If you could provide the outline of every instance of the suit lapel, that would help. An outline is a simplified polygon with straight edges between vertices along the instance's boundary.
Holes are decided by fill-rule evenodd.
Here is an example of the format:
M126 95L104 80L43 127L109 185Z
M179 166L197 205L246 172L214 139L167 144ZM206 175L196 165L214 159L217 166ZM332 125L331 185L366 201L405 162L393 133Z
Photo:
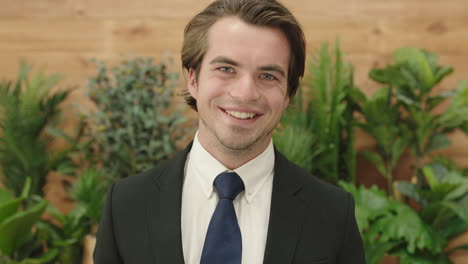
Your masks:
M161 172L153 176L155 186L154 191L149 194L148 209L149 231L151 239L152 252L156 263L184 264L181 231L181 206L182 190L185 162L192 145L190 143L185 150L179 153L165 164ZM264 264L279 264L292 263L295 247L301 231L304 219L304 204L298 197L303 184L297 175L292 175L289 169L292 164L275 149L275 169L268 233L265 251Z
M275 162L273 186L271 206L267 240L264 259L264 264L281 264L292 263L295 249L302 227L304 219L304 204L297 196L301 190L302 186L302 182L298 176L291 173L290 169L291 163L275 149Z
M180 152L172 159L167 162L162 168L161 172L152 176L155 181L155 191L150 194L150 200L155 202L148 201L148 210L149 230L151 239L152 251L154 257L155 263L184 264L181 233L181 205L182 189L185 163L187 155L191 148L191 144L189 144L184 151Z

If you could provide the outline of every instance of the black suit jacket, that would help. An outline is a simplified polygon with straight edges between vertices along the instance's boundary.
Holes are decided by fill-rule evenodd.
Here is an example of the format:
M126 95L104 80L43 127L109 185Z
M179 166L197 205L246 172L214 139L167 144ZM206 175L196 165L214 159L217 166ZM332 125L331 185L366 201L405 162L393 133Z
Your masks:
M363 249L354 214L354 202L351 195L334 186L317 179L289 161L285 157L275 150L274 176L270 216L264 259L265 264L305 263L310 264L365 264ZM181 201L185 162L190 146L170 160L155 168L135 176L129 177L112 185L109 190L97 237L94 259L94 264L117 264L121 263L132 264L184 264L181 235Z

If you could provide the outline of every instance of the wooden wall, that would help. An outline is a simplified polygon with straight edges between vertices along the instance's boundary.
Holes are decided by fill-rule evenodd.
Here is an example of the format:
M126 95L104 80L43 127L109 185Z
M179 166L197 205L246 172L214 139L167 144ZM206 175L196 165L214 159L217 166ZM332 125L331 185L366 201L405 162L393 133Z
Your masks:
M62 85L74 85L80 87L70 100L86 109L92 107L84 96L87 78L95 73L96 69L89 59L96 58L113 63L134 56L153 56L158 58L167 53L175 56L175 69L180 69L179 59L183 28L193 14L205 6L210 0L11 0L0 0L0 79L16 76L20 60L24 59L37 66L46 67L47 72L58 72L66 75ZM370 68L383 66L390 61L392 51L403 46L421 47L439 54L441 63L454 65L456 72L440 86L439 90L454 88L459 81L468 77L468 0L325 0L290 0L285 2L302 24L306 34L309 53L317 49L322 41L333 41L339 36L348 60L356 66L356 83L370 94L377 86L366 77ZM468 137L456 132L452 137L454 145L443 152L453 158L461 165L468 166ZM368 184L383 180L369 164L360 159L358 175ZM373 142L363 134L358 134L358 149L372 147ZM408 171L408 162L406 158L401 166L402 175ZM456 263L466 263L463 255Z
M97 71L90 58L102 59L112 63L134 56L153 56L158 58L168 53L175 57L175 69L180 70L179 59L183 28L191 16L208 4L209 0L35 0L0 0L0 78L13 78L16 74L20 60L24 59L37 66L45 66L48 72L59 72L66 75L62 85L75 85L79 87L71 101L78 102L85 108L92 107L83 99L87 78ZM370 68L383 66L391 60L391 53L398 47L409 46L421 47L439 54L441 63L454 65L456 71L437 89L441 90L454 88L459 81L468 77L468 0L393 0L389 1L379 0L290 0L285 3L299 19L306 34L309 53L316 50L322 41L333 41L339 36L348 60L356 66L356 83L370 94L377 86L366 76ZM456 132L452 137L455 142L452 147L444 151L462 165L468 166L468 137ZM357 144L360 149L373 146L373 141L360 133ZM181 87L185 84L182 77Z

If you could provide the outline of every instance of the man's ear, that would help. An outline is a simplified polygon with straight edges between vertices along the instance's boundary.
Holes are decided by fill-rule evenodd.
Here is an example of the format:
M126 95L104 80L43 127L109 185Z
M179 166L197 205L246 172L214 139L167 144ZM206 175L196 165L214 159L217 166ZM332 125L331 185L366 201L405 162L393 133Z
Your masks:
M197 94L198 90L196 77L196 73L195 69L191 68L190 68L188 72L188 77L187 88L190 94L193 98L197 99Z

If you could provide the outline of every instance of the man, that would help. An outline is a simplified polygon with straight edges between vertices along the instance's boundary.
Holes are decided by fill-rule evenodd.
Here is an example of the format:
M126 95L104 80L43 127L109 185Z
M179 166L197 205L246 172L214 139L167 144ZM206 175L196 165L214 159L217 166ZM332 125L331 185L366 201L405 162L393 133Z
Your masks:
M305 48L303 33L297 21L285 7L273 0L217 0L191 20L185 30L182 52L182 63L188 74L187 101L199 114L199 127L193 142L182 152L158 167L115 183L110 187L98 234L94 258L96 264L131 263L135 264L154 263L174 264L181 263L242 263L246 264L267 263L324 263L357 264L365 263L362 245L354 215L354 203L352 197L338 188L318 180L290 162L273 148L272 133L296 91L304 72Z

